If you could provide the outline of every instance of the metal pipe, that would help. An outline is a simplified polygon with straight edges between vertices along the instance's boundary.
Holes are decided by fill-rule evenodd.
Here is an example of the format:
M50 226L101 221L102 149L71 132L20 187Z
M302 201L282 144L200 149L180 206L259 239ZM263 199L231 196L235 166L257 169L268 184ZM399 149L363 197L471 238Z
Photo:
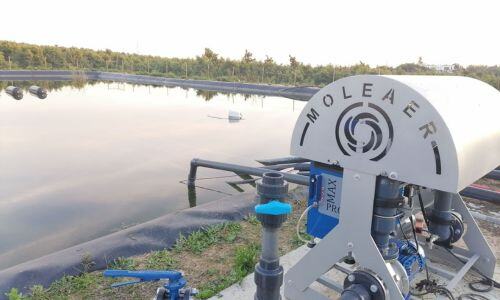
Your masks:
M251 167L234 164L225 163L199 159L196 158L191 161L190 170L188 178L188 186L194 186L196 179L197 167L203 167L247 174L262 177L263 173L275 171L268 166L264 167ZM459 193L464 196L496 203L500 203L500 193L492 190L481 189L470 185ZM286 181L297 184L309 186L309 179L304 172L303 174L292 174L284 172L278 172L284 175ZM273 161L282 161L280 158ZM272 161L271 159L266 161Z
M273 165L275 165L287 163L298 163L309 162L309 160L304 158L296 157L290 156L292 157L286 157L270 159L256 160L258 162L266 166Z
M402 206L403 202L400 193L400 182L384 177L379 176L377 179L372 224L371 234L384 259L393 259L398 257L398 249L394 242L390 242L390 234L395 230L398 212L398 208Z
M270 165L266 165L265 168L275 170L281 170L289 168L293 168L294 170L305 171L309 171L310 167L310 163L288 163L286 164Z
M429 219L429 231L433 234L439 237L438 241L447 241L451 239L453 232L452 233L453 228L451 222L454 218L452 214L452 207L453 195L454 194L437 190L435 193L435 198L432 210Z
M276 171L265 168L261 168L244 166L235 164L225 163L194 158L191 162L190 167L190 171L188 177L188 186L194 186L196 178L197 168L199 167L203 167L222 170L229 171L237 173L242 173L262 177L264 173L272 172L276 172ZM309 178L305 176L294 174L287 173L283 172L277 172L283 175L286 181L302 185L309 185Z

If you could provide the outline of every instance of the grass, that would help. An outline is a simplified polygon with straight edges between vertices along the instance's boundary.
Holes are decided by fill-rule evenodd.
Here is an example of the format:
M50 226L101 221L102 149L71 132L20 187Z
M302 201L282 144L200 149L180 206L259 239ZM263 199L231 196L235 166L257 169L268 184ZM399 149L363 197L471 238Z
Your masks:
M112 269L119 269L136 270L137 266L137 265L136 261L132 258L119 257L109 264L109 268Z
M206 299L216 295L222 290L235 283L239 282L247 275L253 271L259 257L260 249L261 226L255 216L249 216L246 220L215 225L198 230L179 238L172 250L155 251L139 256L125 258L121 257L109 263L108 268L137 270L146 269L156 269L160 270L171 269L183 271L190 287L196 287L199 291L198 299ZM151 299L160 285L160 282L151 282L116 288L110 288L111 284L123 280L102 277L102 271L88 272L93 264L91 255L85 255L82 259L82 274L78 276L66 276L56 281L46 288L39 285L31 287L29 293L22 294L14 288L6 295L9 300L34 299L38 300L93 299ZM294 203L294 211L280 231L280 254L286 253L296 248L302 244L295 236L295 225L300 214L305 208L305 204Z
M205 283L199 287L200 292L199 293L198 298L205 299L212 297L222 290L231 285L242 280L247 275L253 271L254 267L258 260L258 255L259 247L256 243L239 247L234 251L234 263L231 270L228 274L221 275L214 269L209 270L212 275L217 275L216 280Z
M236 238L241 229L241 225L237 223L225 223L216 225L196 231L192 232L188 237L181 235L173 249L178 252L189 251L195 254L200 254L209 247L215 244L223 242L233 242Z
M168 250L164 250L160 251L152 252L145 260L145 268L148 269L174 269L176 266L177 261L173 258Z

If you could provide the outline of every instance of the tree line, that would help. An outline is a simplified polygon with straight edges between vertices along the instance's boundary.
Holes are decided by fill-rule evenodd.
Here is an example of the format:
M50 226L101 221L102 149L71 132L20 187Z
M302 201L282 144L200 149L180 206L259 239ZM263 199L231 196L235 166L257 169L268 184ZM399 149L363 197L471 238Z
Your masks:
M216 80L221 81L234 81L258 83L311 86L323 86L337 79L348 76L362 74L402 75L407 74L432 75L451 75L426 67L420 57L418 63L405 63L396 67L384 66L372 67L362 62L349 66L326 65L314 66L300 62L296 57L289 55L289 64L280 64L275 62L272 57L266 56L265 60L257 60L251 52L246 50L240 59L230 59L222 57L209 48L205 48L202 54L193 58L170 58L155 56L116 52L109 50L94 50L82 48L53 46L44 46L6 41L0 41L0 69L68 70L94 70L180 78ZM476 78L488 83L500 90L500 66L471 65L466 67L455 64L453 74Z

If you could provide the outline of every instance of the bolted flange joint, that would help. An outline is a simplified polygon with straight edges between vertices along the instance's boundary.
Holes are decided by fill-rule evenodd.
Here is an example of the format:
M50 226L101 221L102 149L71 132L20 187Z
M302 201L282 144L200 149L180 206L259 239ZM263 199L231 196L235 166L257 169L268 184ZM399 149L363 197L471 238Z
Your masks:
M343 300L354 300L352 299L360 300L358 299L364 300L373 299L382 300L386 299L386 291L382 282L375 274L367 270L356 270L345 278L344 283L344 290L342 291L340 299Z

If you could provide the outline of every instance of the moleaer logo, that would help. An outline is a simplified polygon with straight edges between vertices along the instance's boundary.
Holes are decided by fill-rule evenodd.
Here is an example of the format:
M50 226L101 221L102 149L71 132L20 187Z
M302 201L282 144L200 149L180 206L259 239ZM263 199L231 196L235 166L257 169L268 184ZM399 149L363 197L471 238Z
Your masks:
M388 152L392 144L394 132L391 120L383 109L373 103L357 102L347 107L340 115L336 124L335 132L337 144L342 152L348 156L357 156L364 157L373 161L377 161L383 158Z

